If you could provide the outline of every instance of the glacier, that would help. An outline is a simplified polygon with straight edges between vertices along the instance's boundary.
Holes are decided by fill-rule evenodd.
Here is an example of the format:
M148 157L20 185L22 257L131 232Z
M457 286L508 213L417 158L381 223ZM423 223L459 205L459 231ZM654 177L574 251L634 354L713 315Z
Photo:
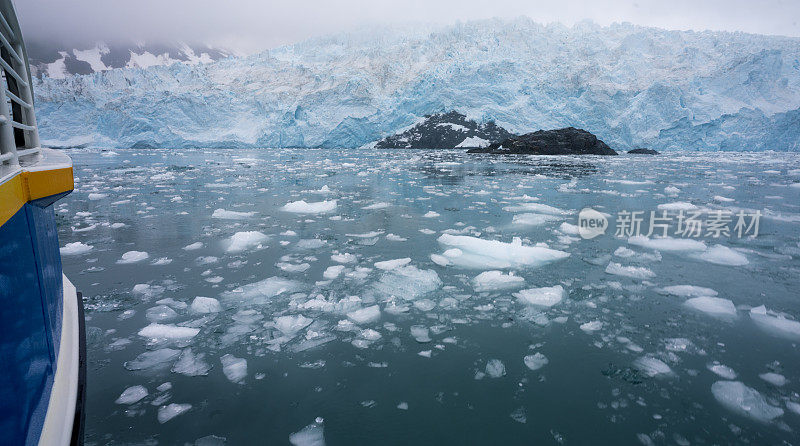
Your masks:
M377 28L315 38L245 57L230 57L206 64L177 64L144 68L123 68L56 79L42 75L34 84L42 143L55 147L144 148L249 147L363 147L418 122L426 114L456 110L480 122L493 121L515 133L571 126L583 128L620 151L643 146L659 150L757 150L800 151L800 39L727 32L672 31L626 24L603 26L584 21L570 27L559 24L541 25L527 18L472 21L448 26Z

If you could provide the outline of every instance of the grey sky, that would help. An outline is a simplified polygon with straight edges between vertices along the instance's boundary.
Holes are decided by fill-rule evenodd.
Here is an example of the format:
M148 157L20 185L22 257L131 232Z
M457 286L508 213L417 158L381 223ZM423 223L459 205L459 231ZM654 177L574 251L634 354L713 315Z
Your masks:
M14 0L26 35L71 42L102 40L183 40L223 45L246 52L273 47L301 40L310 36L348 30L366 24L390 24L416 22L444 24L480 18L528 16L539 22L561 22L569 25L586 18L601 24L626 21L637 24L677 29L742 31L756 33L800 36L800 0L618 0L408 0L404 1L364 0L293 1L223 0Z

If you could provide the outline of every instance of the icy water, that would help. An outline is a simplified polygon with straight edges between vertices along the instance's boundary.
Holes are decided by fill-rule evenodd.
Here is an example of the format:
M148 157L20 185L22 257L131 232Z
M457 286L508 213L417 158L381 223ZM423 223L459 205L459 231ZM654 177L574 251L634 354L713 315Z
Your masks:
M89 349L87 444L313 444L330 444L776 444L796 441L800 427L800 244L800 155L778 153L688 153L649 157L486 157L456 152L293 150L186 150L72 151L77 189L57 206L65 273L85 295ZM650 211L761 212L758 235L738 237L731 222L731 235L669 238L614 237L620 211L645 211L645 234ZM609 232L586 241L577 235L578 211L588 206L608 215Z

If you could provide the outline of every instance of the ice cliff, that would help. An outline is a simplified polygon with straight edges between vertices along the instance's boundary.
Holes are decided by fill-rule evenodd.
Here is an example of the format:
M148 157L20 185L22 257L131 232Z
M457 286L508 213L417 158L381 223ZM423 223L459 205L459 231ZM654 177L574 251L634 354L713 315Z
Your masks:
M573 126L588 130L619 151L641 146L659 149L800 151L800 39L736 33L672 31L621 24L603 27L591 23L541 25L527 19L505 20L494 19L432 29L398 29L371 30L313 39L247 57L223 59L209 64L156 66L145 69L118 69L57 79L45 77L35 82L37 112L42 140L51 146L152 147L359 147L414 124L424 115L455 110L481 122L492 121L514 133Z

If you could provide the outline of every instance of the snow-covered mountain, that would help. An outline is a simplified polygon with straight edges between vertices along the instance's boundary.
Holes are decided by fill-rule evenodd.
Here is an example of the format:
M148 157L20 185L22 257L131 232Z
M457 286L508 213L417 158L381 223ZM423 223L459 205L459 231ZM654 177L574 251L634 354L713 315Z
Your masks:
M38 77L47 76L51 78L62 79L70 75L95 73L117 68L146 68L159 65L168 65L180 62L192 64L201 63L209 63L233 55L230 51L199 44L190 44L181 42L165 44L158 44L139 42L107 44L100 42L68 48L51 42L29 41L26 46L33 75Z
M56 146L84 144L107 147L219 147L359 147L413 125L424 115L455 110L482 123L492 120L513 133L572 126L588 130L619 151L631 148L725 150L800 150L800 39L736 33L670 31L624 24L602 27L588 22L569 27L556 24L543 26L528 19L505 20L493 19L428 30L374 30L310 40L247 57L222 59L208 64L177 64L112 70L57 79L45 76L35 84L42 140Z

